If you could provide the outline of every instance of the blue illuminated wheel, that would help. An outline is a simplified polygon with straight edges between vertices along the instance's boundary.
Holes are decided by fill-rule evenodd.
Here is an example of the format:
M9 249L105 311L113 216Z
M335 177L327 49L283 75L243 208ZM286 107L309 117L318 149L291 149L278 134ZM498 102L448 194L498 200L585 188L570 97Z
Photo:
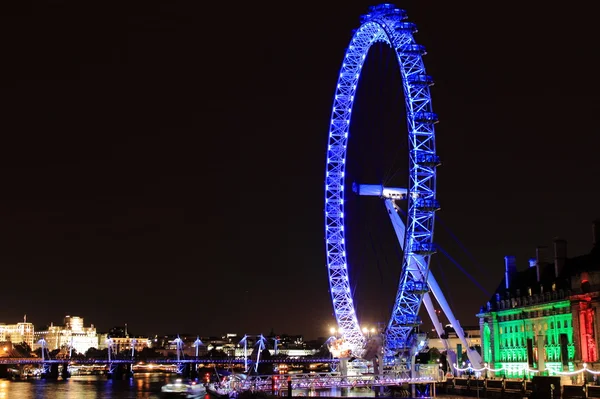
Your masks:
M349 348L358 356L362 353L366 339L361 330L354 307L348 271L344 226L345 168L352 109L362 68L369 50L374 43L385 42L395 50L402 78L408 130L408 188L395 191L404 193L403 198L408 201L402 246L403 250L403 259L398 288L392 313L384 334L385 349L390 353L407 348L414 328L420 324L418 314L424 294L427 290L426 277L416 278L413 268L419 267L423 277L427 275L430 257L435 251L433 236L435 212L438 208L435 189L436 171L440 158L436 155L434 126L437 122L437 115L432 112L430 90L433 81L426 73L422 57L425 53L424 47L414 42L413 35L417 27L406 20L406 12L390 4L382 4L369 8L368 14L362 16L360 26L355 32L346 51L335 92L328 142L326 166L325 201L325 229L328 273L333 306L339 331ZM383 195L384 188L380 187L379 194Z

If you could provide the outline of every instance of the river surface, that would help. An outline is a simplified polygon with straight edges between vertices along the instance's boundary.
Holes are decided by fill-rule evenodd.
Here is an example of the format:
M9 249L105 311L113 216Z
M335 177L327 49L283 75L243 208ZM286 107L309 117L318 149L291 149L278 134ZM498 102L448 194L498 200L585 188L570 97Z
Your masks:
M176 374L153 374L136 374L134 378L126 380L109 380L104 376L74 376L65 381L60 379L56 381L39 379L33 379L22 381L0 380L0 399L142 399L161 399L161 386L176 379ZM293 390L293 396L340 397L359 397L363 398L375 396L373 391L364 389L356 390L348 390L332 389L308 392ZM206 399L211 398L207 395Z
M159 399L161 386L173 378L166 375L139 375L132 379L115 381L109 380L104 376L74 376L65 381L59 379L57 381L41 379L33 379L22 381L0 380L0 399L97 399L154 398Z

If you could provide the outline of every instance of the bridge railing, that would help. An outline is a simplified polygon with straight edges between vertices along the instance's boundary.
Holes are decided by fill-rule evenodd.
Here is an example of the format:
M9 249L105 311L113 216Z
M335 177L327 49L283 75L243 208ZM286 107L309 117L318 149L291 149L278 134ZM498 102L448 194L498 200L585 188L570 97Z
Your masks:
M435 380L437 382L441 382L445 381L445 375L443 371L439 366L439 364L420 364L416 372L417 377Z
M429 384L437 382L435 378L425 377L403 378L394 374L372 375L361 375L343 376L339 373L313 373L309 374L289 374L249 376L238 384L236 388L241 391L274 391L287 390L290 383L293 390L301 390L322 389L336 387L344 388L384 386L392 386L406 384Z
M237 357L235 358L197 358L189 357L183 359L163 358L141 359L131 359L115 358L110 360L110 363L122 363L128 364L141 362L159 364L193 363L200 364L243 364L246 362L250 364L255 362L251 360ZM27 358L0 358L0 364L30 364L53 363L94 364L101 364L109 363L109 359L71 359L67 358L57 359ZM340 360L331 358L323 359L299 358L301 359L261 359L259 363L268 363L275 364L282 363L289 364L312 363L336 363Z

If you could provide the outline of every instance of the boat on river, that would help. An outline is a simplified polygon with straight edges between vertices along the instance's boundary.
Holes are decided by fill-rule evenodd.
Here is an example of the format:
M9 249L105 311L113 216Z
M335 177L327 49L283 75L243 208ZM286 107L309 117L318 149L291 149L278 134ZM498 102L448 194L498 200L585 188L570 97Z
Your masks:
M220 381L214 382L207 384L206 389L207 393L214 399L229 399L236 398L241 390L243 380L245 380L247 376L244 374L232 374L222 378Z
M202 384L195 381L187 381L180 379L176 379L174 382L166 384L161 387L162 398L180 398L193 399L202 398L206 395L207 391L206 387Z

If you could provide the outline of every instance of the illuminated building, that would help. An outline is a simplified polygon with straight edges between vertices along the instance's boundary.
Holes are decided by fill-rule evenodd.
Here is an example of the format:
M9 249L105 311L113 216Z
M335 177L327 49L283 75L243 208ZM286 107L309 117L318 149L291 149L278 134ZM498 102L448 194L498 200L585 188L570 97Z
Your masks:
M2 342L6 341L15 344L21 343L23 342L27 344L31 347L33 347L34 341L34 328L33 324L26 321L26 315L23 322L8 325L4 323L0 324L0 341Z
M136 352L142 351L144 348L148 348L152 346L151 340L147 337L140 337L130 336L127 329L127 324L123 327L114 327L110 329L109 333L104 333L98 334L98 342L97 349L104 349L108 348L108 344L110 343L114 352L119 353L124 351L131 352L132 348Z
M462 344L460 339L457 335L454 328L450 323L444 327L445 336L448 348L457 353L463 351ZM472 347L481 346L481 338L479 326L461 326L465 338L469 346ZM445 345L441 338L429 338L427 345L431 349L435 348L442 352L446 350Z
M64 320L64 326L56 326L52 323L46 330L35 332L36 340L37 341L43 338L46 342L48 350L72 348L80 353L84 353L91 348L97 348L98 344L98 337L93 323L90 327L84 327L84 323L83 318L76 316L66 316ZM36 343L35 348L40 346Z
M593 248L588 254L567 259L567 242L557 237L554 241L551 261L549 247L536 247L536 258L529 261L529 267L518 272L515 257L505 256L505 276L490 301L479 312L483 359L491 368L500 369L508 377L520 377L532 369L552 375L557 372L579 370L585 362L591 368L600 368L598 353L600 323L596 317L600 303L600 242L600 222L593 222Z
M136 337L138 338L130 337L116 337L111 339L114 351L117 353L124 351L130 352L133 346L135 352L141 351L145 348L150 347L149 343L149 339L145 337Z

